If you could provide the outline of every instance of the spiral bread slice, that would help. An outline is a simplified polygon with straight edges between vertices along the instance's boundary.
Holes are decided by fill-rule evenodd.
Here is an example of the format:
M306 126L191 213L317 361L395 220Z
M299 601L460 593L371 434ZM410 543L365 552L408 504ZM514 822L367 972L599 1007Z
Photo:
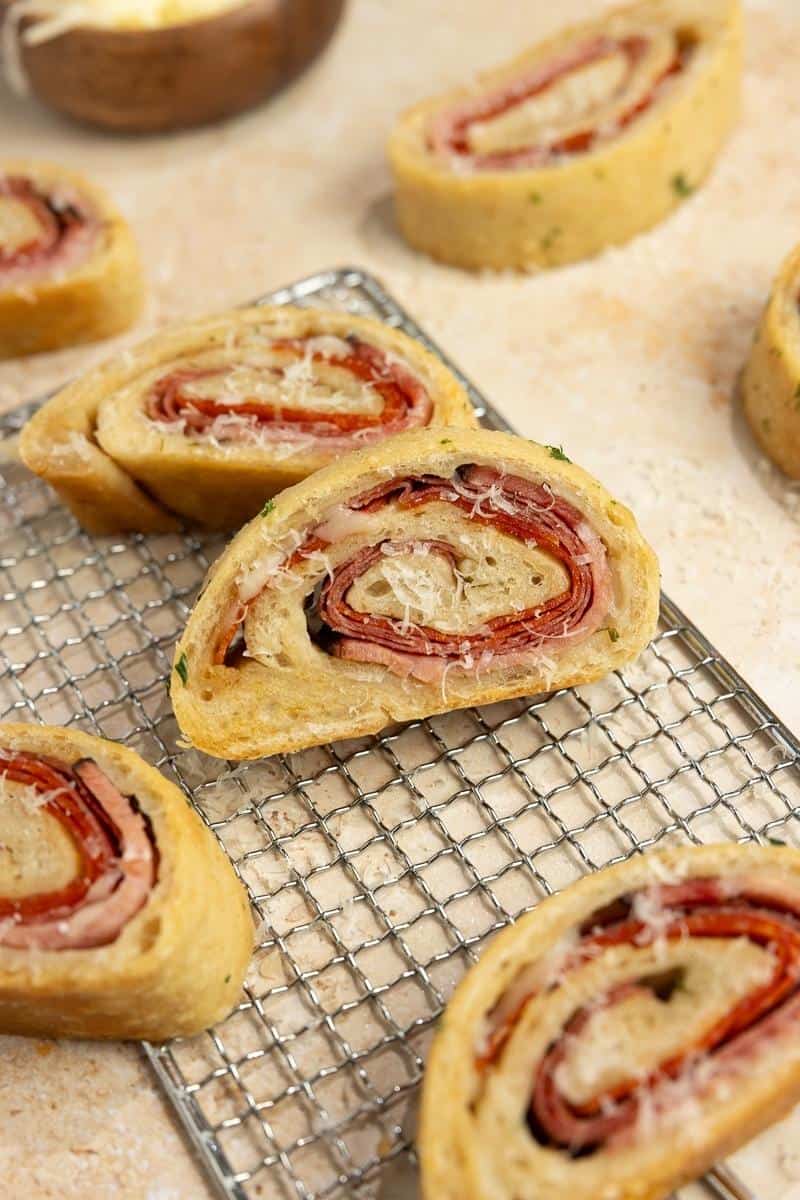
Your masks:
M705 178L738 112L741 66L741 16L738 0L647 0L567 30L462 88L416 106L399 119L388 148L396 186L396 211L400 230L411 245L447 263L473 269L550 267L578 260L625 241L662 220Z
M0 358L9 358L101 339L128 328L140 314L143 298L143 284L137 249L129 227L103 191L75 173L49 163L10 160L0 164Z
M246 895L219 846L178 790L130 749L69 729L5 723L0 732L0 1032L52 1036L159 1039L196 1033L225 1016L237 1000L252 947L253 929Z
M758 443L767 455L791 478L800 479L800 246L793 251L782 265L755 335L750 357L742 376L742 395L745 413Z
M590 876L544 902L495 939L451 999L432 1047L424 1082L419 1138L425 1200L551 1200L660 1200L787 1112L800 1096L800 852L786 848L730 845L683 849L640 857Z
M270 496L357 447L375 443L401 431L430 425L475 426L477 421L465 390L441 361L414 340L380 322L340 312L261 306L233 311L160 334L67 387L34 416L23 431L20 450L28 467L50 482L88 530L101 533L129 529L152 531L174 528L180 518L214 529L236 528L255 515Z
M182 731L199 748L222 757L251 758L373 732L392 722L592 680L623 664L639 652L653 633L658 607L658 565L629 512L560 452L505 434L443 428L403 434L387 443L354 453L278 497L235 538L211 572L176 652L172 702Z

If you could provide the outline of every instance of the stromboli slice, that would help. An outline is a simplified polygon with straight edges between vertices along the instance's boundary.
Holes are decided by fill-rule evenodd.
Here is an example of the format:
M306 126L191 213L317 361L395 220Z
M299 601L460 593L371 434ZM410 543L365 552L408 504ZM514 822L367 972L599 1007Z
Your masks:
M413 339L379 322L340 312L262 306L234 311L162 333L68 386L32 418L22 435L21 453L28 466L50 482L87 528L96 533L130 529L148 531L174 527L178 517L217 529L236 528L258 512L269 495L300 480L353 448L374 443L401 431L431 425L474 426L477 420L465 391L447 368Z
M596 679L637 655L653 633L658 607L658 565L629 512L560 452L499 432L441 429L402 434L390 442L356 452L281 495L235 538L213 569L177 649L171 697L180 727L198 748L223 757L250 758L377 731L388 723Z
M749 359L742 376L742 391L744 410L756 439L766 454L790 477L800 480L800 246L789 255L783 264L774 285L755 336Z
M432 1047L424 1082L419 1138L425 1200L546 1200L557 1195L576 1200L660 1200L788 1111L800 1097L800 853L787 848L727 845L685 849L640 857L594 874L549 899L495 939L451 999Z
M143 285L136 244L126 222L104 193L77 174L48 163L11 161L0 164L0 358L19 356L104 338L128 328L141 312Z
M707 174L738 112L741 63L739 0L645 0L561 33L467 86L416 106L399 119L389 144L400 230L411 245L443 261L467 268L533 268L567 264L624 241L660 222Z
M178 790L130 749L73 730L7 723L0 728L0 1032L52 1036L160 1039L196 1033L225 1016L237 999L252 948L253 928L245 892L216 842Z

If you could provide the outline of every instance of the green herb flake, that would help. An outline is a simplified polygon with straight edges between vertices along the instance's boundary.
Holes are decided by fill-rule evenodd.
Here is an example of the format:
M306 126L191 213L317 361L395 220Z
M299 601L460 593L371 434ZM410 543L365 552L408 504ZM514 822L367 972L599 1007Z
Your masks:
M677 196L685 198L692 194L694 188L687 180L684 172L678 172L671 178L671 185Z
M231 975L230 973L225 976L224 981L225 984L229 983L231 979Z
M766 840L772 845L779 846L786 846L787 844L784 840L780 839L770 836L768 836Z
M565 453L562 446L546 445L545 448L553 459L569 463L572 461Z
M267 500L259 514L260 516L265 517L269 515L274 509L275 503L274 499Z
M541 193L537 191L532 191L529 195L530 202L536 205L540 204L542 201L542 197Z
M446 438L444 439L440 439L440 445L446 446L450 446L454 444L452 440Z
M609 638L612 643L616 643L619 639L620 635L617 629L612 627L608 627L607 631Z
M555 242L561 235L562 231L560 227L553 227L541 240L540 244L542 249L546 251L550 250L553 246Z
M187 659L185 653L182 653L176 662L174 668L175 671L181 680L184 686L186 686L188 682L188 675L189 675Z

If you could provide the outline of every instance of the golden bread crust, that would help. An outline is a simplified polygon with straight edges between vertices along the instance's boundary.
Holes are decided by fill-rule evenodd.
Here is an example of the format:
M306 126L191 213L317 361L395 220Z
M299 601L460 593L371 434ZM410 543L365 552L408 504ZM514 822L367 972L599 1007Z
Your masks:
M175 785L126 747L72 729L22 724L4 724L0 726L0 747L71 764L91 757L123 794L133 794L151 823L159 857L157 880L144 907L127 923L113 943L93 948L50 951L0 948L0 1030L5 1033L52 1036L161 1039L198 1033L226 1015L236 1002L252 951L253 927L246 893L215 839Z
M744 411L756 439L762 450L791 478L800 480L800 310L797 305L800 294L800 247L796 247L782 264L755 335L749 359L743 373L741 386Z

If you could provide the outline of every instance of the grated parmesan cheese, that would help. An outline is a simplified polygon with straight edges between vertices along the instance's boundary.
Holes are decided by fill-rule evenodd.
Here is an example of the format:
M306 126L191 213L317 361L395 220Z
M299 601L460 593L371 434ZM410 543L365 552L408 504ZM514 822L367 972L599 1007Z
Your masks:
M326 541L332 543L342 541L347 537L358 534L367 533L375 526L376 522L373 514L351 509L345 504L336 505L327 512L324 519L316 528L316 535Z
M10 801L15 801L21 804L27 812L32 813L62 795L69 795L68 788L59 788L43 791L38 789L32 784L24 784L9 779L7 774L3 771L0 775L0 804L4 804Z
M199 21L243 5L244 0L17 0L10 6L16 18L33 18L35 24L24 34L24 41L30 44L38 44L80 26L120 29L148 29L169 27Z
M657 892L651 889L643 889L635 893L631 911L633 918L641 922L644 928L633 940L637 946L652 944L657 960L662 960L669 948L669 941L667 937L667 930L675 922L675 913L671 909L664 907Z
M92 444L84 434L72 429L58 441L53 443L49 451L49 460L55 469L75 470L91 461L93 450Z
M243 5L244 0L12 0L2 26L2 53L4 74L10 87L19 94L25 94L30 90L22 63L21 44L34 46L56 38L72 30L83 27L122 30L143 30L170 27L207 19ZM30 21L27 28L21 32L22 23Z

